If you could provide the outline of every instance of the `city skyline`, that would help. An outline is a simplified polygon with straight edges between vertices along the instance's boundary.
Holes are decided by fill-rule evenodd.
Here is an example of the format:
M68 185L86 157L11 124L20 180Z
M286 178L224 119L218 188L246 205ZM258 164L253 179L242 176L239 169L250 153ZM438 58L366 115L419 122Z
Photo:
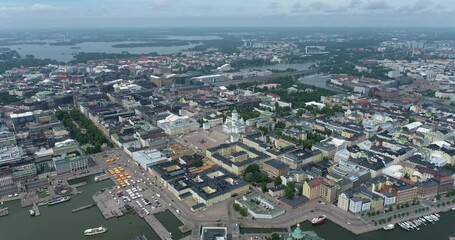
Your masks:
M285 0L281 1L273 0L262 1L254 0L246 2L237 0L229 1L220 1L198 0L189 1L181 0L132 0L127 2L116 0L107 0L67 2L52 0L33 1L25 0L20 2L9 0L5 0L0 5L0 27L7 28L41 28L64 27L174 27L247 26L299 26L306 27L311 26L334 27L346 26L357 27L387 27L392 26L415 27L451 27L455 17L455 4L448 0L408 0L397 2L386 0L323 0L309 1Z

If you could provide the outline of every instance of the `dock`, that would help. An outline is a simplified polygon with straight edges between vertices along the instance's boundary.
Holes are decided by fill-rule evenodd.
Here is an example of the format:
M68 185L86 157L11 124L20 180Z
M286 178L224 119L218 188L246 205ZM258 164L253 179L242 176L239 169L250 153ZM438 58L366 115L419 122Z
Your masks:
M37 204L33 204L33 208L32 208L35 213L35 216L40 216L40 212L39 207Z
M97 205L93 203L91 204L85 205L75 209L71 210L72 213L78 212L92 207Z
M160 237L162 239L168 239L172 237L170 233L158 220L153 214L149 214L151 215L145 215L141 216Z
M115 217L120 217L124 215L124 213L122 210L123 204L119 204L116 200L112 199L110 194L108 190L100 192L99 192L95 194L92 198L101 212L105 219L109 219Z

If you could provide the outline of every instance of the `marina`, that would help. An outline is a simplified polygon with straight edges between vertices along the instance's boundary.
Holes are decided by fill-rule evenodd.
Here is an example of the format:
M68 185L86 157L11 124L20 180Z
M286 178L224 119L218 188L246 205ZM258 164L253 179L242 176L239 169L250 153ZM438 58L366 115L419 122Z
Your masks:
M407 231L414 230L420 230L421 225L422 226L425 226L430 223L433 224L440 220L440 215L437 213L433 213L435 214L431 214L423 216L419 218L398 223L398 225L402 228Z

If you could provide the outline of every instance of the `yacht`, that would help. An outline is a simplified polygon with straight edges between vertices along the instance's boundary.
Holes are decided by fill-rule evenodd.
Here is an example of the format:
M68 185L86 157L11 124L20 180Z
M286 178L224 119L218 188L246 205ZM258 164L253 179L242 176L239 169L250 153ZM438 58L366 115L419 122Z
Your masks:
M324 222L326 218L326 216L324 215L320 215L322 216L319 216L315 218L314 217L311 221L311 223L314 225L316 225L324 223Z
M383 227L383 229L387 231L390 230L394 229L395 224L394 226L394 224L389 224Z
M64 196L62 197L56 198L51 200L48 202L48 206L50 206L64 202L68 201L72 198L68 196Z
M84 232L84 235L88 236L100 234L105 233L107 230L108 229L102 226L101 227L95 228L86 229Z

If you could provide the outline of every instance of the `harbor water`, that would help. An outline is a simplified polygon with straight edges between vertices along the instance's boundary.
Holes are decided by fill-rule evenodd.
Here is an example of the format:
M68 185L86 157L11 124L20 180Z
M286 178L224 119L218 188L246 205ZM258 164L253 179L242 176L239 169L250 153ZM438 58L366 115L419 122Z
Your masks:
M323 224L313 226L310 222L306 221L300 224L303 231L315 231L319 237L329 240L383 240L387 239L392 240L405 240L409 239L416 240L447 240L450 235L455 234L455 211L444 213L440 213L441 217L439 221L434 224L428 224L425 226L421 226L419 231L415 230L405 231L396 224L393 230L386 231L381 229L376 231L360 235L356 235L328 220ZM270 230L272 229L266 229L242 228L241 233L268 233L277 232L281 229Z
M86 239L109 240L128 240L140 235L144 235L149 239L159 239L159 237L147 223L136 214L131 213L119 218L114 218L105 220L98 208L94 207L90 208L74 213L70 210L93 203L92 195L101 189L113 186L113 182L108 180L97 183L93 183L93 176L89 176L70 183L73 184L80 182L88 182L85 186L78 188L84 194L72 195L70 201L51 206L44 206L40 207L41 216L35 217L29 216L29 208L22 208L19 201L4 202L0 207L9 207L9 215L0 218L0 231L2 240L19 240L44 239L51 240L55 239L76 240ZM103 234L88 237L83 234L85 229L92 228L101 226L108 228L107 232Z
M131 213L119 218L105 220L97 207L90 208L74 213L70 210L93 203L91 196L101 189L113 186L113 182L109 180L93 183L93 175L69 182L73 184L80 182L88 182L85 186L78 188L84 194L73 195L70 201L51 206L44 206L40 207L41 216L33 217L29 215L29 208L22 208L19 201L4 202L0 207L9 207L9 216L0 217L0 225L1 239L10 240L53 239L78 240L85 239L110 240L128 240L140 235L144 235L149 239L159 239L159 237L147 223L136 214ZM395 229L388 231L380 230L360 235L355 235L330 221L326 221L323 225L314 226L307 222L300 223L303 231L314 231L321 237L327 240L346 240L359 239L364 240L402 239L425 240L429 239L440 240L448 239L449 235L454 234L455 210L445 213L441 213L441 219L435 224L429 224L421 227L420 231L414 230L407 232L396 225ZM169 210L155 215L172 234L177 239L185 235L177 227L183 225ZM108 228L106 233L94 236L87 237L82 233L86 229L101 226ZM241 228L242 233L277 232L281 229L259 229Z

